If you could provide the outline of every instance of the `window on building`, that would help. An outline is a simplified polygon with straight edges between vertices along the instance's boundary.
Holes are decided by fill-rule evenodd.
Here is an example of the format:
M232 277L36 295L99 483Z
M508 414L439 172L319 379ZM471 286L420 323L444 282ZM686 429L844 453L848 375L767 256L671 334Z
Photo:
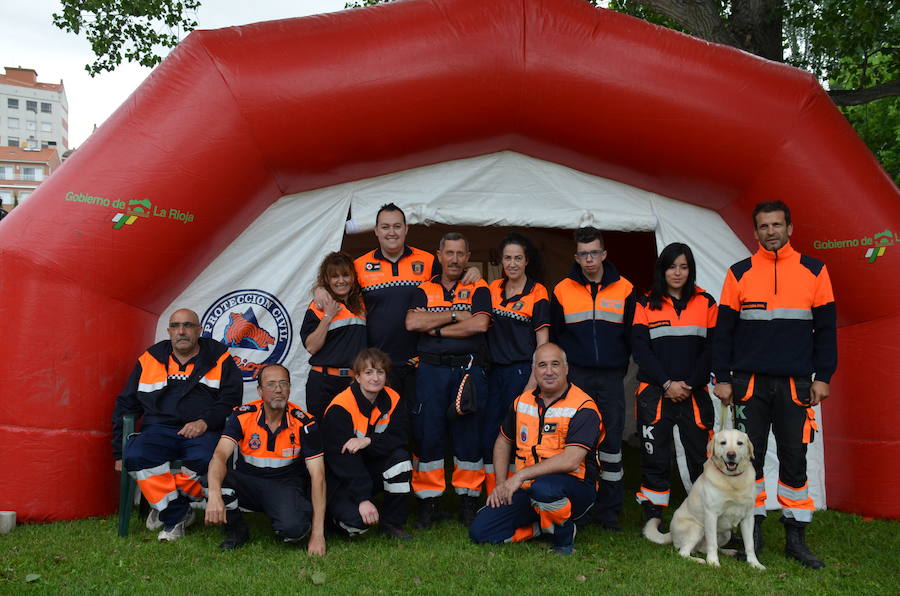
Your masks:
M52 105L51 103L41 102L41 112L44 113L52 113Z
M26 111L31 111L37 113L37 103L39 102L28 100L26 100Z
M26 120L26 130L33 131L37 130L36 122L31 120Z
M10 136L8 139L7 146L14 147L18 147L20 146L19 139L18 137L14 137Z
M55 141L47 141L47 145L53 147L57 146L57 142Z
M0 202L4 205L14 205L14 199L12 191L0 191Z
M42 181L44 177L44 172L42 167L23 167L23 179L27 181Z
M0 179L7 180L13 180L13 166L9 165L0 165Z
M41 122L41 131L44 132L52 132L52 124L48 122Z
M18 109L19 107L19 101L18 99L8 98L7 101L7 107L10 109Z
M19 118L17 118L11 117L7 119L8 124L8 128L13 129L18 129L19 127Z
M18 198L17 205L20 205L30 196L31 192L27 191L22 191L24 192L20 192Z

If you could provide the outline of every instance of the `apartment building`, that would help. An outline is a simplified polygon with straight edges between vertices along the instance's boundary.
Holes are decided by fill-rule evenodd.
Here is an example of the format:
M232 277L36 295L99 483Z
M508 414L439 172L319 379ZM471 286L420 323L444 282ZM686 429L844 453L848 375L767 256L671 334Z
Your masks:
M69 147L68 132L68 105L64 86L62 80L58 83L46 83L37 81L37 72L32 69L6 66L4 74L0 74L0 145L35 150L54 147L61 156Z
M68 105L63 82L55 83L39 82L36 70L18 67L5 67L5 73L0 75L0 204L4 210L8 211L25 201L38 185L59 166L63 155L68 149Z
M54 148L50 147L36 150L30 150L19 147L0 146L0 203L6 212L25 201L38 185L54 171L61 163L59 152Z

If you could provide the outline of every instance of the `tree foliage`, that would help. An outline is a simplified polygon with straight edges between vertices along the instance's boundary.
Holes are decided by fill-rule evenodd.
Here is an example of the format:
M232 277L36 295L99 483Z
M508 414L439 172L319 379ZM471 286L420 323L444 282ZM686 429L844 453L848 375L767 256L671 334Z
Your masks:
M811 72L828 88L829 95L896 183L900 184L900 42L900 0L610 0L609 8L623 12L715 42L730 45L775 61L784 62Z
M811 72L819 78L828 81L833 99L839 105L856 105L882 97L900 94L900 0L822 0L814 3L798 0L785 0L785 11L792 17L785 22L784 35L788 63Z
M62 30L78 35L83 33L90 44L95 57L95 61L84 68L92 77L105 71L112 71L122 63L123 59L149 67L156 66L162 59L158 51L162 47L171 48L176 46L184 35L193 30L198 25L194 17L202 0L61 0L62 10L52 15L53 24Z

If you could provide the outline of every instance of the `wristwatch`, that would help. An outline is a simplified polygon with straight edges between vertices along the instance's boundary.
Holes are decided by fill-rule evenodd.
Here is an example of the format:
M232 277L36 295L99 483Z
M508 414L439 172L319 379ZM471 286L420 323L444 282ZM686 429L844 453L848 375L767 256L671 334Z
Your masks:
M451 311L451 319L452 323L456 323L457 321L457 317L455 311Z

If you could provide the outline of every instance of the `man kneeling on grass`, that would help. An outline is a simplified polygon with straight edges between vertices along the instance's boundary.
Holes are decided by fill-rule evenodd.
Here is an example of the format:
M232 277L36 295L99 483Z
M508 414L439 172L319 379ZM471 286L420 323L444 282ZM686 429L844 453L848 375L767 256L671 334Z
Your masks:
M208 501L205 517L206 524L225 524L225 540L219 545L222 550L234 550L249 541L249 532L238 507L265 513L270 519L276 536L286 542L299 541L312 529L308 545L308 554L324 555L325 482L322 444L316 419L288 401L290 394L290 379L288 369L275 363L259 371L257 391L262 399L237 407L229 418L208 468ZM237 446L238 452L236 468L232 469L226 464ZM311 505L305 494L307 474L311 480Z
M553 551L560 554L572 554L576 520L585 514L594 502L596 476L595 451L605 432L599 412L592 398L567 380L568 368L565 354L556 344L546 343L536 350L533 359L533 371L538 387L534 392L527 391L513 401L495 444L493 455L497 485L487 500L487 506L479 511L470 529L470 538L477 543L497 543L523 541L542 534L552 534ZM507 478L508 466L513 450L515 444L515 472Z
M407 541L412 537L403 531L407 515L412 465L406 446L408 438L406 407L400 403L399 393L384 385L392 363L386 353L376 348L368 348L357 355L353 364L357 377L353 384L335 397L325 411L322 423L325 444L329 511L337 525L352 536L363 532L377 524L386 536ZM380 510L373 503L375 496L383 492L384 496Z

